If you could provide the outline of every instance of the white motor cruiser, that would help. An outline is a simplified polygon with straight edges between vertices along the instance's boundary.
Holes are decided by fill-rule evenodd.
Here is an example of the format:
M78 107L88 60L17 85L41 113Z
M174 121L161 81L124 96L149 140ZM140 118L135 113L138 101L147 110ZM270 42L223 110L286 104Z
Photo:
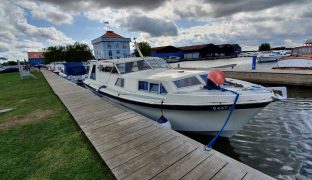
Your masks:
M173 69L162 59L155 57L141 57L139 58L132 58L108 60L94 61L89 61L89 71L88 78L83 82L86 86L100 94L107 97L156 121L162 118L166 119L170 122L173 129L179 131L186 131L205 134L216 134L222 127L238 94L239 96L234 110L230 119L225 127L221 136L229 137L237 132L253 117L262 109L274 100L275 95L273 91L258 85L247 82L234 79L226 78L225 83L215 88L208 88L207 78L208 72L202 71L197 71Z
M282 57L284 57L280 54L275 52L263 52L257 55L257 62L259 63L272 62L276 62Z

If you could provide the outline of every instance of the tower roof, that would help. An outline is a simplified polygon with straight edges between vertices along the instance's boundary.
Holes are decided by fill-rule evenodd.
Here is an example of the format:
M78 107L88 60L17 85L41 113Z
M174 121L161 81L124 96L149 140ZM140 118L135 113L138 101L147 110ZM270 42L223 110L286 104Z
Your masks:
M106 33L100 37L105 38L125 38L121 36L120 35L115 33L112 31L106 31Z

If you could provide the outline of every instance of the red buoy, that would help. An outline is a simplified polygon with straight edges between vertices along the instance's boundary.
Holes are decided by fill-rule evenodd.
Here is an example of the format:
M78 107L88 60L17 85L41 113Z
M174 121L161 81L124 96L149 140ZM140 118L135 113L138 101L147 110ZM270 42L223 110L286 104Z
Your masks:
M224 84L225 78L225 76L224 72L223 72L219 70L215 70L211 71L208 75L208 79L210 79L214 84L219 86L220 85Z

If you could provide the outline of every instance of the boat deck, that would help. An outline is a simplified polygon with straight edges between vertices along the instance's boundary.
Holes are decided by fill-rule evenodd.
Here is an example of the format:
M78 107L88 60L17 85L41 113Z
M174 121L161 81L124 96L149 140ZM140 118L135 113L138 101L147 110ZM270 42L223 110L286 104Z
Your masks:
M88 90L77 85L49 71L43 70L42 72L53 90L66 107L84 133L108 167L117 179L223 179L274 179L269 176L224 155L214 150L208 152L203 149L204 145L170 129L168 129L149 119L131 110L109 100L98 97Z

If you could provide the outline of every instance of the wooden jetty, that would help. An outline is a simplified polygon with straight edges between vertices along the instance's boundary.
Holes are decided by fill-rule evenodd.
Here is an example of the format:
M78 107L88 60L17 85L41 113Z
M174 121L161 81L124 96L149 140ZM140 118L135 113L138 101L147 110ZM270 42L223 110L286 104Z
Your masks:
M201 179L262 179L274 179L269 176L224 155L214 150L204 151L204 145L170 129L168 129L149 119L131 110L109 100L98 97L88 90L74 84L49 71L43 70L42 72L55 93L63 103L103 160L117 179Z

